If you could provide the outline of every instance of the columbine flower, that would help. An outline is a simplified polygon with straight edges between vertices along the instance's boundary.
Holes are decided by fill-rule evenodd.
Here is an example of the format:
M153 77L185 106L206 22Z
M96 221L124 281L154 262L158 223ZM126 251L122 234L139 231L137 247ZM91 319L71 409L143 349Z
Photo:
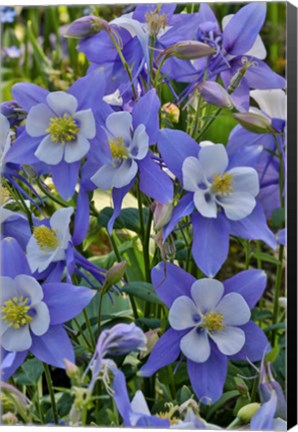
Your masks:
M74 361L74 352L70 341L63 327L63 323L67 322L81 312L84 307L90 302L96 291L66 283L46 282L41 285L31 275L25 255L15 239L7 238L1 242L1 249L3 260L3 266L1 280L1 307L0 311L1 331L1 346L4 351L2 357L2 370L4 374L4 380L8 378L24 360L29 351L40 360L57 367L65 368L63 358Z
M33 137L40 137L41 141L35 152L36 157L41 161L51 165L56 165L63 160L68 163L72 163L80 160L88 153L90 146L89 140L95 137L95 120L91 109L83 110L78 110L78 100L72 95L58 90L47 95L45 103L35 105L29 112L26 123L26 130L29 135Z
M227 371L227 362L228 358L233 360L248 359L253 362L260 360L268 343L265 334L254 322L250 321L250 309L256 304L266 286L266 276L264 272L257 270L248 270L240 273L222 283L213 279L205 279L197 280L180 268L172 264L167 264L165 272L163 262L152 269L152 281L156 292L169 309L169 321L171 328L165 332L155 345L146 364L139 370L142 376L150 376L159 369L176 361L181 351L186 356L188 372L193 389L199 399L204 403L214 402L221 397Z
M256 205L255 197L259 191L259 185L257 172L252 167L237 167L227 170L229 159L225 147L219 143L214 145L201 148L198 158L192 157L186 158L182 165L183 183L184 189L194 193L194 202L197 209L203 217L213 218L217 217L218 210L218 206L223 208L228 219L235 220L239 220L244 218L250 214Z
M2 6L0 9L1 22L4 23L13 23L15 19L16 13L13 7L6 7Z
M41 272L45 270L51 263L63 260L66 258L66 250L71 239L69 228L70 219L74 209L70 207L57 210L50 219L48 224L41 224L33 229L34 231L27 245L27 259L32 272L38 271Z
M106 121L106 132L108 139L110 150L110 160L97 171L91 178L97 187L105 190L113 187L120 188L129 184L136 176L138 169L137 161L144 159L147 155L149 148L149 138L144 124L140 124L133 132L132 125L132 115L126 112L117 112L109 115Z

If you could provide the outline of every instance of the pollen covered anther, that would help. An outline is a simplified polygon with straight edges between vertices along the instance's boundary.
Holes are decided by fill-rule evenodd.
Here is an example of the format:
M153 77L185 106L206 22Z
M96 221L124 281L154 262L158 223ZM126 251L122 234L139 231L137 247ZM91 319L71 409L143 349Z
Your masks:
M122 159L127 159L128 155L128 152L126 147L121 137L116 137L110 140L109 139L109 144L111 152L112 158L115 159L124 160Z
M54 117L50 119L50 123L48 129L46 130L50 135L52 141L63 144L73 141L77 138L77 134L79 133L80 129L76 121L72 117L65 113L62 117Z
M229 194L233 192L232 181L233 183L233 176L229 173L225 173L223 174L218 174L214 175L212 185L212 189L214 193L217 193L221 195L225 195Z
M41 225L43 226L35 227L33 235L36 240L37 243L41 250L46 250L50 249L52 250L56 249L59 245L59 239L57 238L56 231L47 227L48 226Z
M204 327L212 333L221 331L224 327L223 320L223 315L217 312L213 311L214 312L207 312L204 316L203 323L203 327Z
M22 296L20 297L14 297L6 301L2 307L1 312L3 314L2 319L7 322L9 326L15 329L19 329L19 328L24 326L32 321L32 317L27 314L30 308L27 304L29 299Z

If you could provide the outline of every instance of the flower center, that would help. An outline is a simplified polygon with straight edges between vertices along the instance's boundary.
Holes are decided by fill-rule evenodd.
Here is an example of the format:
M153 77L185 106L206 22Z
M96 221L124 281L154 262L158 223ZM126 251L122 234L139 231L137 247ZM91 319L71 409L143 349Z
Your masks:
M116 137L111 140L109 140L109 144L111 152L112 158L115 159L124 160L122 159L127 159L128 155L128 152L126 147L123 141L123 138L119 137Z
M156 415L160 418L169 420L170 424L173 425L178 423L179 421L179 419L178 418L174 416L177 412L179 409L180 408L172 403L166 403L166 405L169 409L169 411L165 412L160 412Z
M24 298L23 296L19 297L15 297L5 302L1 309L2 315L3 313L2 319L7 322L9 326L15 329L19 329L19 328L24 326L32 321L32 317L28 313L30 306L27 306L28 298Z
M10 193L7 188L3 187L5 186L0 186L0 204L1 206L5 204L9 199L10 197Z
M212 333L221 331L224 327L223 320L223 315L218 313L219 312L207 312L204 316L202 326L208 330Z
M218 193L221 195L225 195L229 194L233 192L232 182L233 180L233 176L229 173L225 173L222 175L218 174L214 175L212 185L212 190L214 193Z
M148 13L146 13L145 18L146 18L146 22L148 26L150 36L156 37L160 31L160 30L165 28L167 23L167 19L166 14L163 14L159 15L157 8L156 10Z
M46 226L39 226L34 229L34 233L33 233L35 240L36 238L37 243L41 250L45 250L49 249L52 250L56 249L59 245L59 240L57 237L57 231L49 228Z
M54 117L50 119L50 123L48 128L46 131L51 135L51 140L55 142L64 144L75 140L80 129L76 121L72 117L65 113L62 117Z

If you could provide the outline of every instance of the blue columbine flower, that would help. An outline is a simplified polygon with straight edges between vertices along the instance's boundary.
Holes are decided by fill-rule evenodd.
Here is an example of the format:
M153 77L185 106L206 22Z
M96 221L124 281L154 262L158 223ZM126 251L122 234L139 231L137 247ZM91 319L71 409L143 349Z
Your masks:
M40 285L31 273L24 253L15 239L7 238L1 241L2 260L1 293L1 338L3 379L7 380L16 369L24 361L29 351L40 360L56 367L64 368L64 358L74 362L74 353L72 345L64 328L63 324L79 314L95 295L95 291L82 287L66 283L46 282Z
M187 368L192 386L198 398L204 403L214 402L220 398L227 373L227 360L248 359L253 362L260 360L268 343L265 334L254 322L250 321L250 309L257 303L265 288L267 279L265 273L259 270L249 270L241 272L222 283L213 279L204 279L198 280L174 264L166 264L166 277L164 273L164 265L161 263L152 269L152 281L156 292L169 309L169 321L171 328L165 332L155 345L146 364L140 370L141 376L150 376L161 368L176 361L182 351L187 360Z
M173 211L171 219L163 231L164 241L182 218L191 214L191 221L193 228L193 238L192 253L195 261L202 271L208 276L214 276L220 268L228 255L229 241L230 234L247 239L259 239L264 241L272 247L276 247L276 238L268 228L262 207L255 199L259 189L257 173L253 168L260 154L261 150L234 153L231 157L222 145L204 142L199 146L191 137L182 131L167 129L161 129L158 140L158 146L163 159L169 168L188 192L182 197Z
M0 9L1 22L4 23L13 23L15 19L16 13L13 7L3 7L3 5Z

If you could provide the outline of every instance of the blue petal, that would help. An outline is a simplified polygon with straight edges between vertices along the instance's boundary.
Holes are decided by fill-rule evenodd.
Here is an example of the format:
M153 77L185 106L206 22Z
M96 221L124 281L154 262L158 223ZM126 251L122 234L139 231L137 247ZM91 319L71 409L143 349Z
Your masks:
M244 54L250 50L254 43L264 22L266 15L266 2L258 2L249 4L241 8L232 18L225 28L223 34L223 46L228 53L234 55L239 55Z
M242 295L248 305L250 309L254 307L262 295L266 287L267 282L267 278L266 273L262 270L258 270L254 269L240 272L239 273L223 282L225 289L225 294L232 292L236 292Z
M95 291L85 287L76 286L66 283L43 283L44 298L43 300L47 305L50 311L51 325L61 324L73 318L81 312L89 303L95 295Z
M188 359L187 362L187 368L193 390L201 403L206 404L214 403L220 398L222 394L227 372L227 357L220 353L213 343L212 344L211 355L205 363L195 363Z
M37 148L41 141L41 137L32 137L28 135L25 128L18 136L8 151L5 156L5 162L9 163L8 162L20 164L30 164L39 163L40 161L34 154Z
M132 18L141 22L145 22L146 20L146 14L155 11L157 6L154 4L140 4L142 5L138 5L133 13L133 14ZM171 15L175 12L176 4L163 4L160 9L159 15L160 14L164 14Z
M18 352L8 352L3 349L1 349L1 380L5 382L6 381L7 381L24 361L28 353L28 351Z
M228 169L230 169L236 167L250 167L255 168L263 150L262 148L255 146L251 147L246 147L248 148L243 147L242 150L237 153L233 153L231 157L229 159L229 165Z
M236 355L229 357L233 360L245 360L249 359L251 362L260 361L263 357L266 352L270 350L270 346L265 334L253 321L249 321L248 323L240 327L245 333L245 345Z
M8 237L1 241L1 262L2 276L8 276L14 278L20 274L31 275L31 272L29 268L25 253L21 248L18 242L14 238Z
M162 335L155 345L147 361L139 371L139 375L144 377L148 377L155 373L155 372L163 367L172 363L178 358L180 351L180 339L185 335L187 331L176 331L172 329L169 329Z
M168 419L165 419L159 418L155 416L148 416L144 415L140 417L135 426L138 428L161 428L165 429L170 427L170 423Z
M39 103L46 103L46 98L49 93L49 91L34 84L28 83L18 83L13 86L12 90L12 94L17 103L27 112L35 105Z
M63 161L56 165L52 165L52 174L53 182L58 192L63 199L67 201L73 196L78 178L78 174L80 166L80 161L72 163L67 163Z
M110 233L112 232L114 223L116 218L120 215L121 211L122 202L124 197L128 192L131 188L135 180L134 178L128 185L122 188L113 188L112 195L114 207L114 211L108 223L108 232Z
M273 430L273 420L275 416L276 409L277 403L277 396L275 392L272 392L272 394L270 400L262 405L255 415L252 419L250 425L252 430Z
M89 199L87 191L81 185L78 196L77 201L77 207L75 215L74 228L73 236L72 240L74 245L79 245L83 241L87 234L89 226Z
M168 236L173 230L180 220L184 217L189 215L194 211L193 193L187 193L179 200L178 204L174 207L172 215L170 222L166 225L163 231L163 241L165 241Z
M229 248L229 223L227 220L222 214L218 214L218 218L205 218L196 213L192 215L193 235L192 255L199 268L209 277L213 277L220 269L227 257Z
M246 239L251 240L262 240L266 243L273 249L275 249L277 245L277 241L272 231L268 227L263 209L261 205L258 202L256 206L251 214L247 217L239 221L230 221L230 234Z
M138 161L139 170L140 178L140 188L142 192L163 204L169 204L173 198L173 183L169 176L152 160L152 155L149 151L149 154L142 160Z
M201 3L200 6L199 11L197 15L197 19L199 24L212 23L213 25L214 30L216 30L220 31L219 25L215 15L208 3Z
M116 368L110 368L114 375L113 386L114 393L113 397L115 401L118 410L122 417L124 421L124 426L128 427L131 426L130 417L132 410L129 399L127 389L125 376L124 376L123 372Z
M30 351L40 360L50 365L61 368L65 369L64 359L65 358L74 363L75 361L74 351L72 345L68 336L62 325L58 325L54 326L50 326L48 332L43 335L39 337L32 334L32 345Z
M179 130L165 129L161 129L158 139L158 147L163 159L166 163L168 167L177 177L182 182L182 165L184 161L187 157L192 156L197 157L199 152L200 148L194 139L184 132Z
M153 268L151 272L152 282L155 290L157 294L166 305L169 309L170 308L175 299L180 296L186 296L190 297L190 289L192 285L196 279L190 274L185 271L181 268L171 263L166 263L166 268L164 268L164 263L160 262L158 265Z
M12 237L16 239L21 247L25 249L30 238L31 234L30 227L26 218L22 217L17 213L14 214L16 215L11 217L2 223L2 237Z
M133 126L135 130L139 124L143 124L145 125L147 133L149 137L149 145L155 144L157 140L158 136L159 128L159 117L160 101L156 93L156 89L152 89L142 97L139 100L135 105L132 113L133 121Z

